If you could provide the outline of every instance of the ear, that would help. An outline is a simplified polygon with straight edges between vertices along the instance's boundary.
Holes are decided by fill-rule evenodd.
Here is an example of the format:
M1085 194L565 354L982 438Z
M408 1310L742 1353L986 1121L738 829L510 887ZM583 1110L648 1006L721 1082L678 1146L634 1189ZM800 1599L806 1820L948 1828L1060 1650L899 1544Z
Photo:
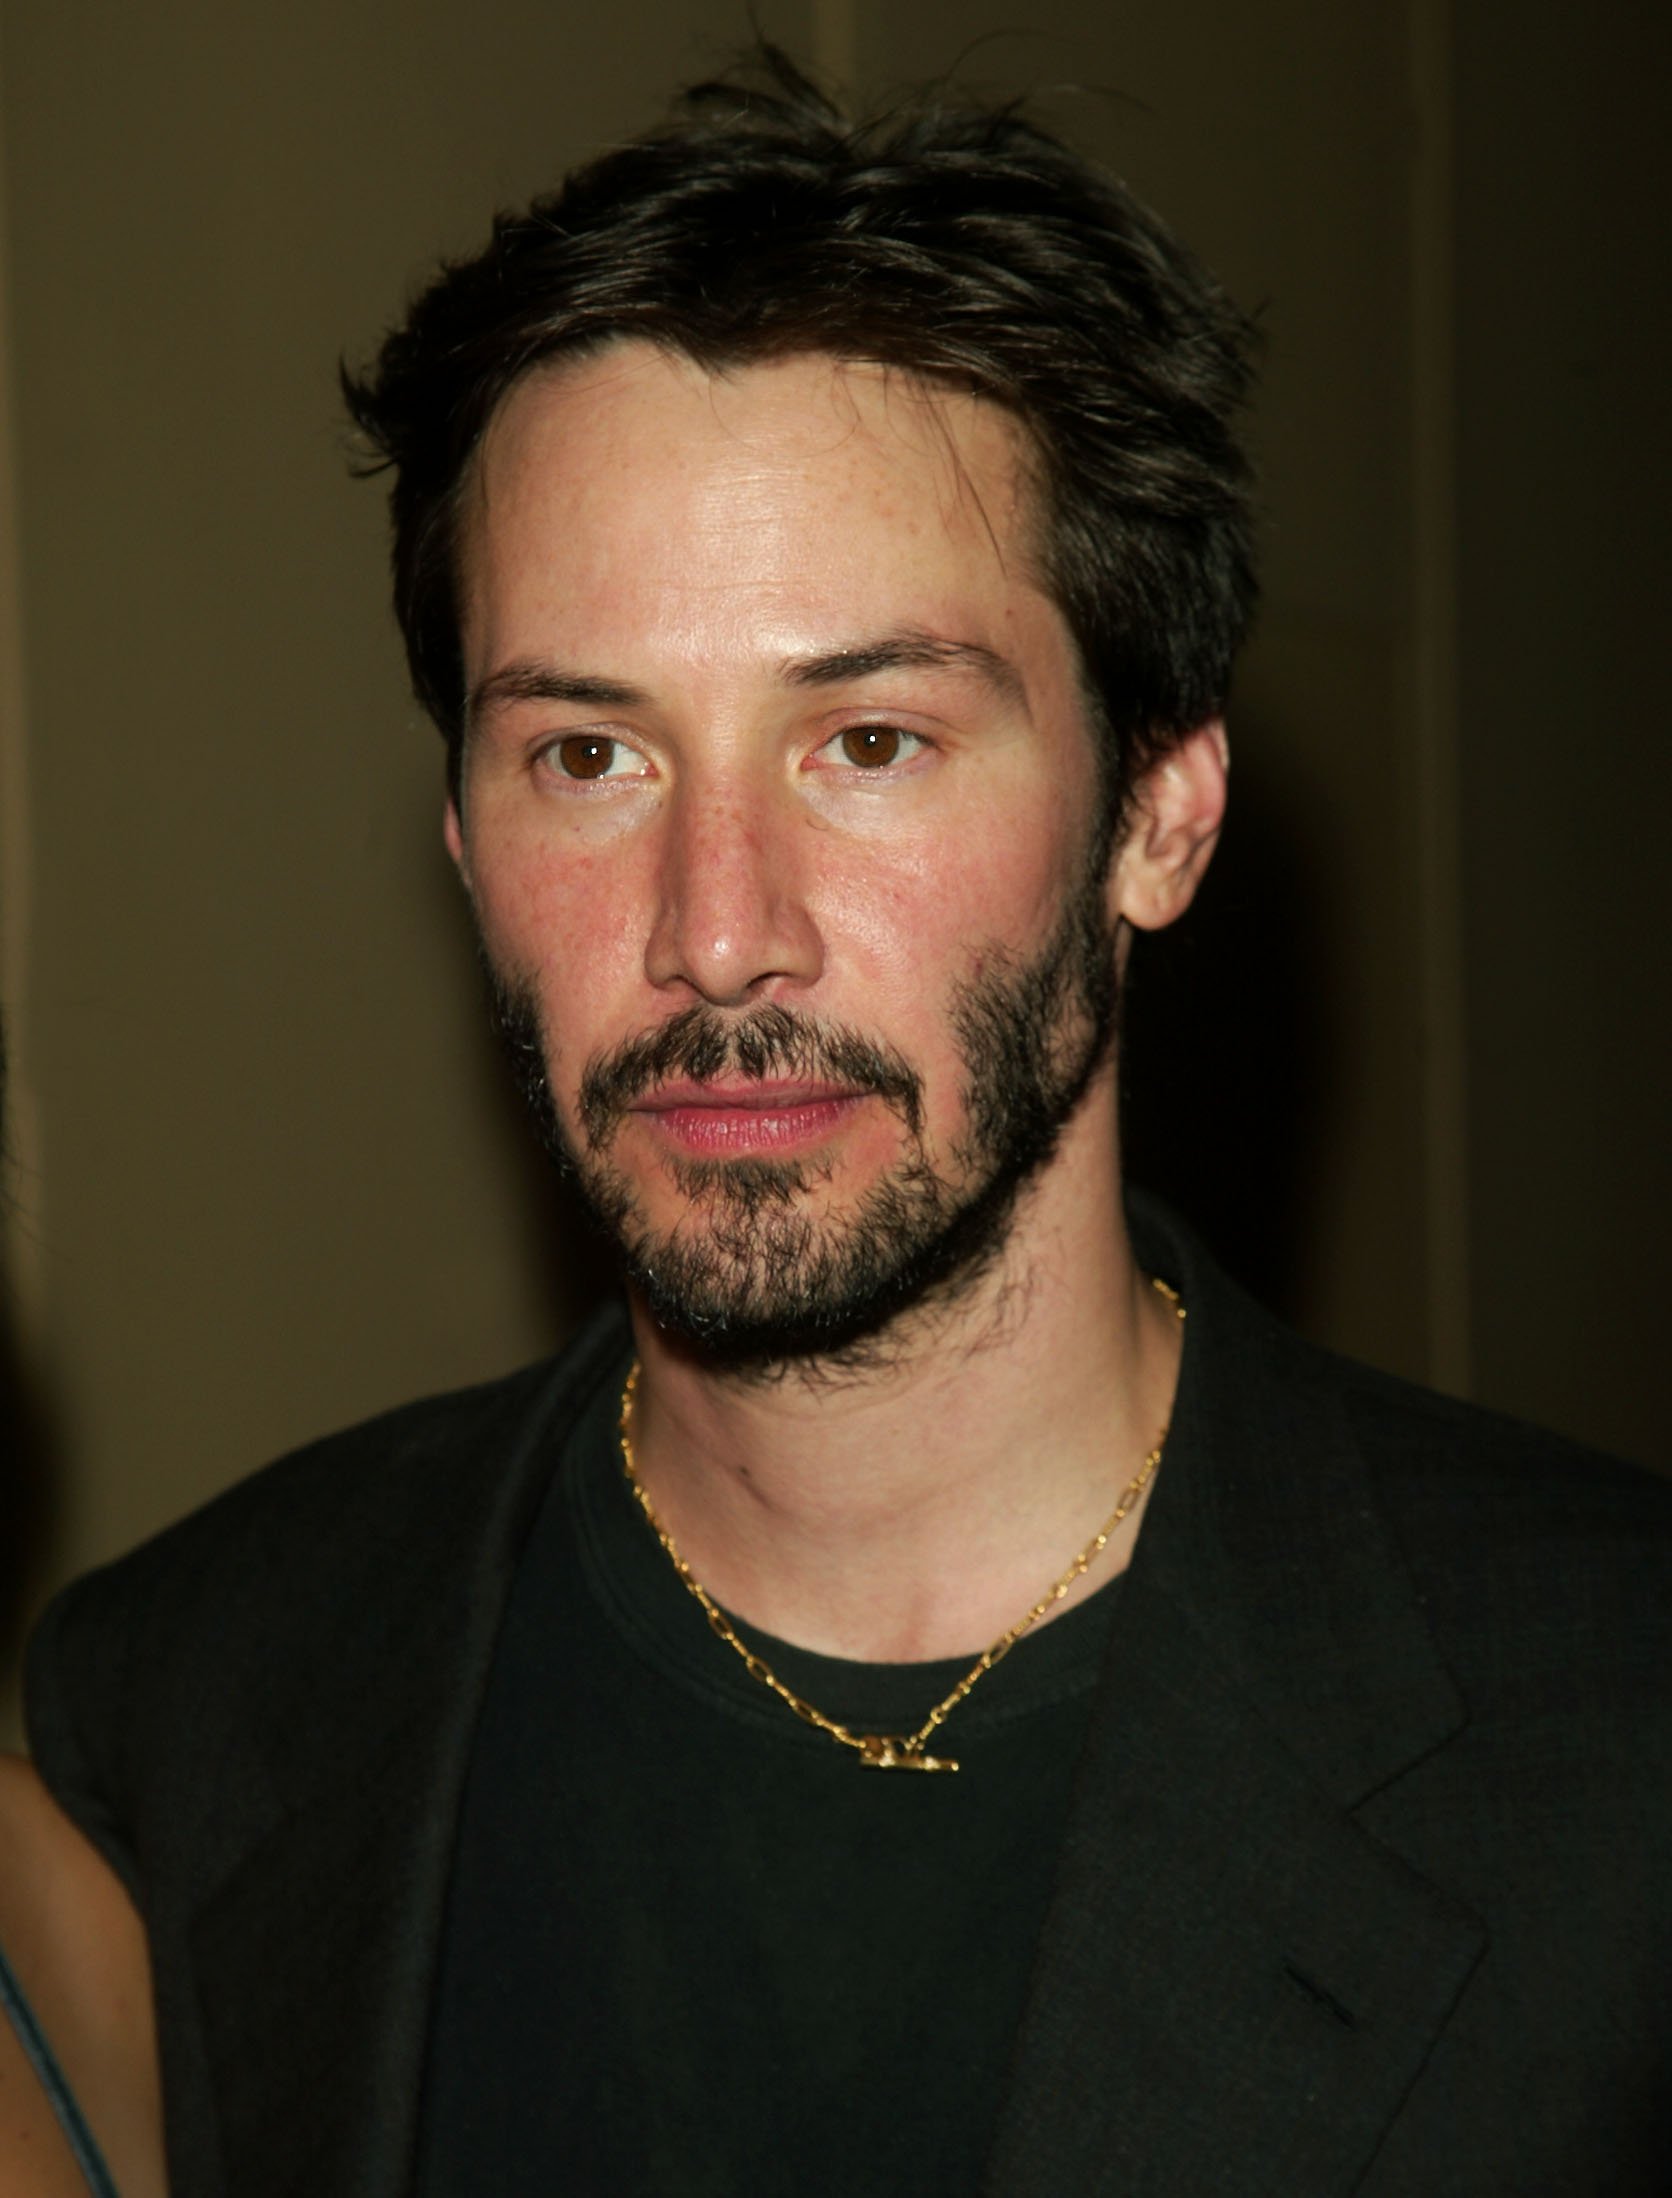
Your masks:
M461 817L456 799L449 794L444 811L444 844L457 872L468 893L471 884L468 860Z
M1154 763L1135 788L1130 823L1110 866L1110 914L1140 929L1157 930L1175 921L1189 907L1216 846L1225 810L1229 762L1228 742L1222 721L1214 720L1192 731Z

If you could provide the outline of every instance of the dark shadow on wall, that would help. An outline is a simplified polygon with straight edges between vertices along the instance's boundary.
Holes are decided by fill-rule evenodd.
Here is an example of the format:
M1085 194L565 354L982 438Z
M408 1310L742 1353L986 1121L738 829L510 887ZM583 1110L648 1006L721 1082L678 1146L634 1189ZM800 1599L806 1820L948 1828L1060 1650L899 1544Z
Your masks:
M1335 1084L1326 970L1320 953L1322 888L1289 804L1245 765L1238 771L1235 802L1220 846L1192 909L1179 923L1136 940L1123 1005L1122 1074L1123 1159L1128 1178L1159 1194L1193 1225L1232 1274L1275 1312L1296 1323L1306 1302L1309 1225L1316 1193L1309 1160Z
M623 1286L615 1249L602 1237L570 1184L540 1150L524 1112L517 1126L523 1153L523 1170L528 1183L526 1211L535 1216L539 1251L538 1268L552 1335L565 1341L607 1300L620 1296Z
M57 1519L58 1455L45 1393L21 1351L13 1307L0 1292L0 1675L9 1676L21 1651L24 1630L39 1587Z
M57 1519L58 1453L43 1386L24 1355L7 1277L0 1268L0 1680L8 1679L15 1667ZM0 1226L10 1217L10 1154L5 1137L5 1032L0 1025Z

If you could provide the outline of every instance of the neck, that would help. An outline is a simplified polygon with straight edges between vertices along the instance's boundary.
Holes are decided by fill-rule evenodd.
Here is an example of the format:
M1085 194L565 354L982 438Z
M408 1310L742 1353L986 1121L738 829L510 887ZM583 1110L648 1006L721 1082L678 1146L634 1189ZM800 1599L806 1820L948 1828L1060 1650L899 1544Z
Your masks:
M774 1382L742 1381L670 1341L636 1304L634 1318L642 1369L635 1411L638 1476L691 1568L722 1606L763 1630L820 1652L871 1661L908 1661L979 1653L1044 1592L1106 1521L1168 1419L1179 1350L1178 1321L1133 1262L1121 1209L1112 1091L1089 1095L1045 1171L1023 1195L1002 1259L955 1306L898 1326L885 1356L832 1380L828 1368L791 1366ZM1140 1502L1056 1610L1069 1608L1127 1563L1142 1521Z

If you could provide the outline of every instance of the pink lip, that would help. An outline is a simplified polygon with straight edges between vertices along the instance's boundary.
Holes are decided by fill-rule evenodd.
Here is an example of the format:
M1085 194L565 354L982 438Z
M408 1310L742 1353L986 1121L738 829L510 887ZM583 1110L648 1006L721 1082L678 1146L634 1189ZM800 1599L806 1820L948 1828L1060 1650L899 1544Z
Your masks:
M849 1099L856 1096L851 1087L809 1080L738 1079L730 1082L707 1083L679 1082L659 1086L656 1091L637 1103L637 1111L658 1112L670 1109L701 1108L737 1108L751 1110L770 1110Z
M707 1085L679 1083L661 1086L632 1110L649 1118L657 1130L688 1151L717 1155L781 1152L821 1141L864 1101L866 1093L812 1081L744 1081Z

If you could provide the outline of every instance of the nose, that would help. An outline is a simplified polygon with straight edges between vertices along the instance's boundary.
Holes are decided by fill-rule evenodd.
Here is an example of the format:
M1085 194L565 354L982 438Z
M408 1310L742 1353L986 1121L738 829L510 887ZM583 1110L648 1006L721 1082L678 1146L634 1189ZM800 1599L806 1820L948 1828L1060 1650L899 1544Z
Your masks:
M683 988L714 1006L744 1005L815 981L824 964L821 937L805 896L808 824L794 803L771 789L686 783L669 803L660 853L656 913L646 951L646 976L661 989Z

